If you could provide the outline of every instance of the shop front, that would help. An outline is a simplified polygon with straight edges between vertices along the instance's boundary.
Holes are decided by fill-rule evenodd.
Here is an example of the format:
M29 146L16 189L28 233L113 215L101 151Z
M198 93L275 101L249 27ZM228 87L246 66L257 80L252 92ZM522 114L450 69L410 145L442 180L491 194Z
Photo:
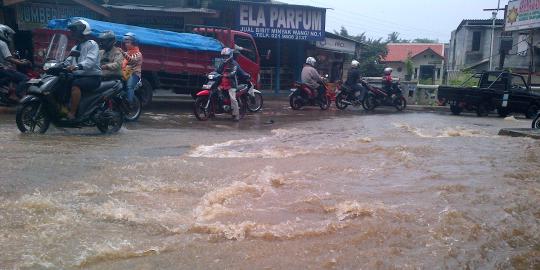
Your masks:
M332 84L346 77L347 73L350 68L350 64L353 59L356 59L360 52L360 43L354 40L330 33L326 33L326 38L322 41L317 42L308 49L308 55L315 57L318 61L318 69L321 74L328 75L329 80Z

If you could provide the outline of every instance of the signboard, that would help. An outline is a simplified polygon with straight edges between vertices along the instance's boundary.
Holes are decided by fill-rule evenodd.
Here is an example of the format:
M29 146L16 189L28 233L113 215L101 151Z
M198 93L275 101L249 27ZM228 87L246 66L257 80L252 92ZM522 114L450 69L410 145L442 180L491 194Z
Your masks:
M540 0L518 0L509 2L506 12L505 21L505 31L516 31L536 28L540 28Z
M237 13L237 24L240 31L248 33L257 38L266 38L296 40L323 41L325 36L325 31L326 9L311 7L288 5L248 4L240 4Z
M316 42L316 47L329 50L346 53L351 54L355 54L356 50L356 45L354 42L350 41L342 40L326 37L323 41L320 41Z
M92 19L98 19L97 14L85 7L73 5L56 5L50 4L28 3L18 5L16 10L17 14L17 22L19 30L29 30L41 27L46 26L49 20L54 19L60 19L72 17L84 17Z

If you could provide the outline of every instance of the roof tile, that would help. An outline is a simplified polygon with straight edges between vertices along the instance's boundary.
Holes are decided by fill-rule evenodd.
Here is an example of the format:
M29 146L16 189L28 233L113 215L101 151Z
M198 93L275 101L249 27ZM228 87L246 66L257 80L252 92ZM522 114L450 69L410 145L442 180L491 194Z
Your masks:
M427 44L419 43L391 43L387 45L388 50L388 54L383 61L390 62L404 62L408 57L410 53L412 58L413 57L427 50L427 49L431 49L442 57L444 57L444 44L440 43Z

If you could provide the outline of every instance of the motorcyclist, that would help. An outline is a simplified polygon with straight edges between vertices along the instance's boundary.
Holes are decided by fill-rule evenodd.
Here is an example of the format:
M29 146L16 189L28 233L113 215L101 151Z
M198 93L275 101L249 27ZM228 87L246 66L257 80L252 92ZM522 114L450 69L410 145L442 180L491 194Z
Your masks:
M66 60L66 64L69 65L67 69L73 72L74 77L71 88L71 104L67 119L75 119L81 96L81 91L91 91L100 87L101 79L101 71L99 57L99 47L97 43L90 39L91 35L91 29L89 24L84 20L78 20L68 25L72 39L76 39L77 45L72 48L70 55Z
M128 95L128 101L131 103L133 100L135 93L135 89L137 85L141 79L142 74L142 70L143 56L138 46L138 41L136 35L130 32L124 35L123 40L127 50L127 52L121 51L124 58L122 65L123 78L126 82L126 84Z
M9 49L9 44L12 40L14 34L15 34L14 30L9 27L5 25L0 24L0 78L7 77L11 81L17 84L16 92L10 96L11 99L16 100L21 96L24 89L24 82L28 80L28 77L24 74L17 71L15 66L23 66L31 64L28 60L20 60L14 57L11 53Z
M234 53L233 49L229 48L225 48L221 50L221 54L223 61L215 71L223 75L222 81L220 87L227 89L228 87L228 91L231 102L231 106L233 111L233 118L236 122L240 120L240 115L238 102L236 97L236 93L238 85L238 78L245 80L251 76L244 71L243 71L239 64L234 60Z
M351 64L351 68L348 73L346 82L345 83L346 86L351 89L354 95L359 97L361 101L363 99L365 93L365 89L359 83L359 82L361 78L361 74L359 69L359 65L360 63L356 60L352 60Z
M313 57L308 57L305 63L301 73L301 77L302 83L306 84L309 87L314 91L316 90L318 92L318 96L316 97L320 97L324 94L325 90L325 89L323 85L324 84L321 77L315 68L316 62L317 62L315 58Z
M389 67L388 67L384 69L384 74L382 82L383 89L389 93L392 91L392 86L393 82L392 75L393 69Z
M116 42L116 37L114 31L105 31L99 35L100 55L100 63L102 71L102 80L109 80L120 79L122 76L122 63L124 59L122 54L122 50L115 46Z

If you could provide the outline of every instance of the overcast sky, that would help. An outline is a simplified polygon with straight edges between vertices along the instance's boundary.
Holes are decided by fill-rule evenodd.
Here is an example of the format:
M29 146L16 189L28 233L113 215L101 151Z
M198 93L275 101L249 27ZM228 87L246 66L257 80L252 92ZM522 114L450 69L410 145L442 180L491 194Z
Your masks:
M455 29L463 19L491 19L491 11L483 11L484 8L497 8L497 0L279 0L292 4L309 5L330 8L334 9L327 11L326 31L340 30L342 25L346 27L350 34L358 34L365 32L368 37L387 37L388 33L395 31L400 33L400 37L405 39L424 38L439 39L440 42L449 42L451 31ZM508 0L501 0L501 9L508 3ZM503 18L504 11L500 11L498 18Z

